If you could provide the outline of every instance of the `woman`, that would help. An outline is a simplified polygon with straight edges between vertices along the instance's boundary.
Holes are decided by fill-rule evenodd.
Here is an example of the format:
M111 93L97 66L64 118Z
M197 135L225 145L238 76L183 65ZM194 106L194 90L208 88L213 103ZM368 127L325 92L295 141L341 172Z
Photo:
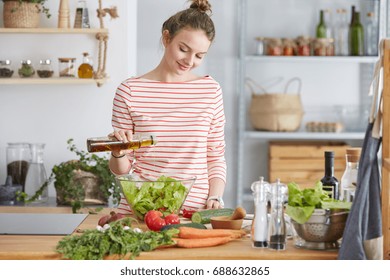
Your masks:
M126 142L131 140L134 133L155 134L158 142L154 147L143 147L135 151L129 150L113 151L110 161L110 169L115 175L128 174L131 170L142 179L150 175L156 178L162 175L183 179L196 176L196 180L183 206L188 209L211 208L223 208L222 198L226 180L226 171L224 131L225 121L221 86L210 76L199 77L190 71L201 64L215 36L214 24L210 17L211 7L207 0L192 0L189 8L177 13L164 22L162 29L162 42L165 49L161 62L155 69L139 77L130 78L121 83L117 89L113 102L112 123L114 130L113 135L119 140ZM131 210L122 197L118 210L125 213ZM136 153L136 162L132 161Z

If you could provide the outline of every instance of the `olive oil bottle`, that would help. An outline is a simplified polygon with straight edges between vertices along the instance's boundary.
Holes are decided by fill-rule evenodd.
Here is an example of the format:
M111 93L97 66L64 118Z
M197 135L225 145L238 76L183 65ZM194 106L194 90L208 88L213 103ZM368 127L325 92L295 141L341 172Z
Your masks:
M337 179L334 175L334 152L332 151L325 151L324 155L325 159L325 172L324 176L321 180L322 185L323 185L322 189L328 193L329 197L338 200L339 198L339 192L338 187L339 183Z
M83 63L79 66L78 71L78 76L79 78L88 79L93 78L94 74L93 69L89 55L87 52L84 52L83 55Z
M99 137L91 138L87 139L87 146L88 152L92 153L99 152L103 152L117 150L136 150L142 147L148 146L152 146L156 145L157 141L156 136L152 135L134 135L133 140L128 142L123 142L118 140L114 137Z

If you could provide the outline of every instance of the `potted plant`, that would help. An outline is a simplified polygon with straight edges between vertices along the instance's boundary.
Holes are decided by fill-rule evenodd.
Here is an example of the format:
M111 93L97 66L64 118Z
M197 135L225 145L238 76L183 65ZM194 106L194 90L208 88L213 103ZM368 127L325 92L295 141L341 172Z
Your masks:
M110 197L112 197L112 203L117 204L120 199L120 188L109 168L109 160L105 157L100 157L95 154L90 154L77 149L71 138L67 142L69 150L73 152L78 156L78 160L70 160L53 166L51 174L44 184L40 187L34 195L30 197L25 193L20 191L16 193L18 201L22 203L30 203L35 201L54 179L54 186L56 190L56 197L57 205L71 205L73 213L77 213L79 209L87 205L106 205Z
M115 177L111 172L108 165L109 160L105 157L101 157L95 154L91 154L77 149L73 142L73 139L69 139L67 142L69 150L73 152L78 156L77 160L67 161L53 167L51 177L54 177L54 185L57 195L57 205L71 205L74 213L86 204L107 204L109 197L112 196L114 204L118 202L120 198L120 188L116 181Z
M4 2L3 13L4 27L9 28L36 28L39 26L40 18L40 13L44 13L48 19L51 15L48 8L45 6L46 0L1 0Z

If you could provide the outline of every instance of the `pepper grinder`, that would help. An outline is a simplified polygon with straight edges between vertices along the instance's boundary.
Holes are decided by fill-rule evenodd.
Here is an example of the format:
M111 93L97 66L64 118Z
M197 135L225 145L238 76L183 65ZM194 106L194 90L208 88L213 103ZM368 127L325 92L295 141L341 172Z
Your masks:
M285 250L286 246L286 225L284 217L284 203L287 202L288 196L288 189L286 185L281 183L279 178L277 181L270 186L271 204L271 214L270 218L268 235L269 247L270 249L279 250Z
M251 188L254 200L254 209L255 207L254 216L252 222L251 230L252 246L254 248L261 248L268 247L267 237L268 231L268 224L267 207L269 192L269 182L264 181L264 177L260 177L260 180L252 183Z

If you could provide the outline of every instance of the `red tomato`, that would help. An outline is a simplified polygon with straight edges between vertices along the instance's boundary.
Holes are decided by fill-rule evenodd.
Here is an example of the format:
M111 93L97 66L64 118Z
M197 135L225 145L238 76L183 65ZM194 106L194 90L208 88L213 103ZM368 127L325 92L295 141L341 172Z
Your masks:
M179 224L180 222L179 216L175 214L170 214L165 217L165 221L167 225L174 224Z
M162 227L166 225L166 221L164 220L163 215L160 211L152 210L151 210L147 212L144 218L144 220L146 224L149 229L155 231L159 231Z
M195 214L196 210L183 209L183 217L186 218L191 219L191 218L194 212Z

